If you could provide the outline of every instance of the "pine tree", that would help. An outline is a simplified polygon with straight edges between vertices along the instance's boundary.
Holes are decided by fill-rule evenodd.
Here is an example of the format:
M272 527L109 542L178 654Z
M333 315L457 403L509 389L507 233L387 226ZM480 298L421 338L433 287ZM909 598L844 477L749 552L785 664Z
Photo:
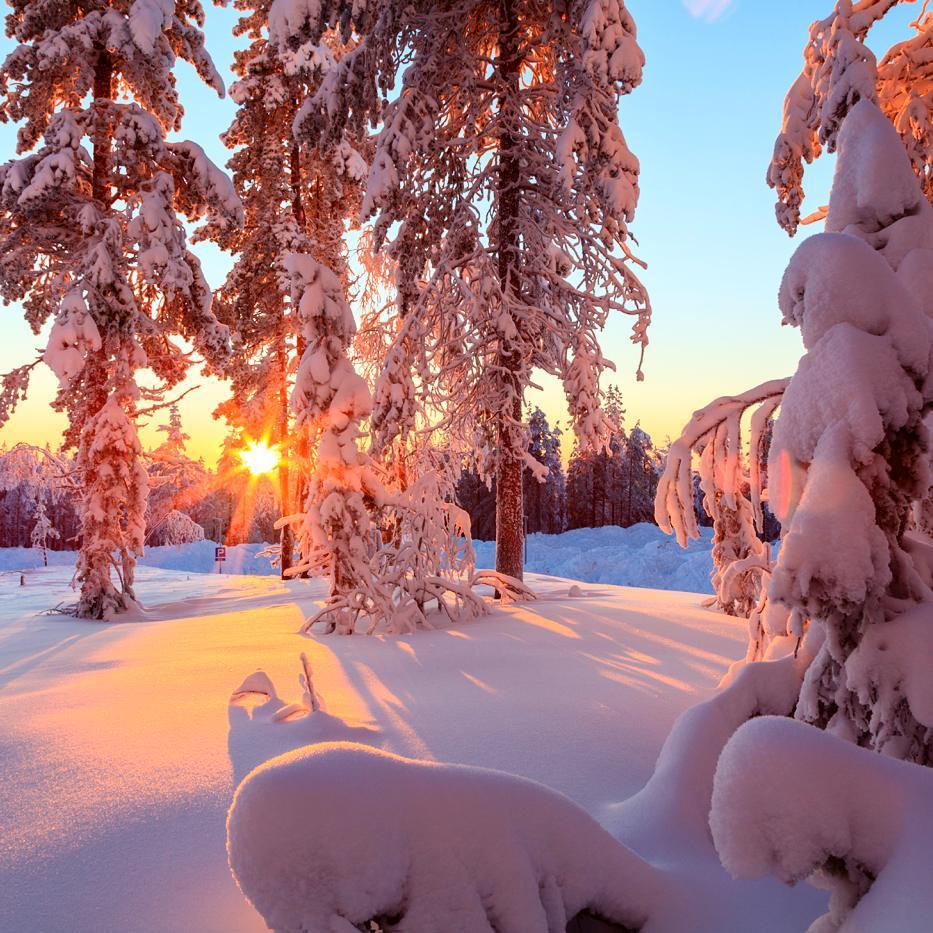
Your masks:
M173 513L188 513L207 493L209 478L203 462L194 460L187 455L186 443L190 438L184 430L178 406L174 404L169 407L169 419L167 423L159 426L158 430L166 435L164 440L156 449L145 455L148 477L147 524L146 543L155 545L167 543L166 538L170 530L164 527ZM180 519L171 519L180 528Z
M54 317L45 359L62 384L54 406L68 414L67 444L78 446L77 468L82 490L82 531L77 576L82 588L76 614L100 620L126 610L134 599L134 564L143 547L147 485L136 428L141 393L135 372L147 366L166 387L180 382L190 363L184 351L170 339L175 335L187 338L211 366L225 361L229 336L211 311L211 295L197 259L188 250L180 213L192 220L209 216L217 226L240 223L243 212L229 181L193 142L167 142L166 133L180 129L182 113L172 71L178 56L190 62L203 79L222 93L222 84L204 47L200 2L184 0L169 6L150 0L101 5L43 0L14 0L6 34L19 43L0 68L0 120L22 121L17 146L22 156L0 167L0 293L6 301L20 301L35 332ZM10 404L23 396L32 363L7 375L2 399ZM0 422L9 416L9 404L0 413Z
M622 513L624 517L620 524L626 527L639 523L653 521L654 509L654 499L658 481L658 476L655 468L653 443L650 436L636 424L626 439L622 463Z
M634 341L644 346L650 312L646 293L633 272L628 227L636 206L638 166L618 126L618 99L640 83L643 60L632 19L621 0L589 0L572 4L508 0L457 2L337 0L306 5L276 0L270 14L270 33L291 68L300 68L332 22L358 34L360 43L324 76L319 92L302 107L295 124L298 138L328 147L338 142L347 124L360 133L369 119L382 120L362 209L365 216L376 214L375 246L392 237L389 250L396 261L400 325L389 361L397 391L378 394L374 424L385 421L378 409L404 393L408 379L423 397L422 410L442 412L444 429L463 439L480 437L497 475L497 570L513 578L522 578L522 474L528 442L522 420L523 394L536 367L562 378L575 429L585 445L599 442L607 427L600 406L599 374L609 365L599 349L598 335L611 311L635 315ZM403 61L409 61L398 96L389 94Z
M576 442L569 462L566 482L567 488L567 528L572 529L593 526L594 519L593 504L593 485L594 463L597 453L590 449L581 448L580 444Z
M542 469L534 470L526 466L523 479L525 491L524 503L525 517L528 533L559 534L565 528L566 495L565 480L560 453L560 442L561 432L559 428L551 429L544 412L538 407L528 414L529 447L528 454Z
M472 455L466 454L461 457L461 462L456 487L456 500L459 506L465 510L470 517L472 537L476 540L487 541L495 539L495 492L494 488L495 478L491 478L490 486L481 475Z
M184 430L178 405L173 403L169 408L169 422L159 426L158 431L166 435L165 440L157 449L156 453L166 459L176 459L185 455L186 442L191 438Z
M40 549L43 557L43 565L48 566L48 548L50 539L56 539L60 537L59 533L52 524L47 509L48 492L47 487L47 471L42 469L42 465L37 462L33 477L35 490L34 495L34 524L31 532L30 541L32 547Z
M911 26L912 34L889 49L879 62L866 43L869 31L893 9L912 0L837 0L830 15L813 23L804 52L804 68L785 98L781 133L777 137L767 176L768 184L778 192L776 211L779 223L793 236L799 224L825 218L825 207L801 221L803 165L819 157L824 145L830 153L836 150L839 130L850 108L862 99L876 102L900 135L927 199L933 201L933 15L924 5Z
M795 716L880 751L924 764L933 764L933 742L925 709L925 692L908 673L933 645L928 566L905 535L913 502L929 494L930 441L924 418L933 406L933 325L924 311L933 297L931 281L921 288L915 270L933 270L933 213L895 129L871 100L862 100L849 111L841 128L825 233L808 238L795 252L782 279L779 301L784 321L800 328L805 353L783 397L769 461L770 499L784 530L769 597L790 609L789 634L799 635L806 618L822 630L824 640L804 679Z
M231 396L216 412L254 437L279 446L283 452L278 466L279 496L284 516L299 510L293 503L304 496L304 485L292 475L294 466L307 472L307 446L304 432L294 432L289 406L291 383L304 347L290 303L290 278L284 265L290 253L311 255L347 284L345 224L358 213L360 181L365 177L366 163L346 140L324 159L315 148L300 149L291 132L298 107L319 84L322 71L333 65L335 50L323 44L305 70L287 72L266 39L270 0L235 0L235 8L243 13L233 32L250 40L246 48L235 52L233 69L238 79L229 90L239 109L222 141L234 152L228 164L245 209L246 223L240 228L211 228L206 232L237 258L215 298L218 316L239 335L230 372ZM291 566L294 544L292 523L282 523L279 562L284 577Z

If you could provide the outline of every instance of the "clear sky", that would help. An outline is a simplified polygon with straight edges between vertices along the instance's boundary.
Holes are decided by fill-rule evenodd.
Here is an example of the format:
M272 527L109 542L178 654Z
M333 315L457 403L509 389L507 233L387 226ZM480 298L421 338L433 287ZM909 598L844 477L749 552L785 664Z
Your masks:
M621 123L630 146L641 161L641 198L633 230L639 241L638 253L650 266L644 277L651 295L654 315L642 384L634 380L638 351L628 342L629 322L620 316L607 327L603 348L617 366L616 381L623 390L629 425L638 421L660 444L667 435L675 436L693 411L717 396L743 390L765 380L791 374L801 351L798 332L780 326L775 296L785 264L796 244L774 222L773 193L763 182L786 92L799 70L809 23L832 10L832 0L789 0L780 4L751 0L628 0L647 59L643 84L621 102ZM186 113L181 136L198 142L221 165L229 156L217 137L230 123L234 105L203 86L184 63L178 69L180 90ZM56 384L50 371L38 368L28 400L0 433L0 441L58 444L64 421L48 407ZM213 464L226 427L212 419L212 411L227 391L220 382L194 376L185 384L202 386L182 400L181 410L193 453ZM0 373L33 358L45 340L30 333L15 305L0 309ZM235 12L212 7L207 10L207 42L220 71L229 82ZM807 171L808 210L826 202L832 162L826 157ZM918 8L911 6L894 13L869 43L878 55L888 47ZM211 285L221 283L231 260L211 245L195 245ZM547 381L542 397L532 396L553 419L566 419L560 386ZM13 128L0 126L0 159L12 158L15 137ZM154 425L143 430L144 444L155 441ZM5 55L12 45L4 38L0 46Z

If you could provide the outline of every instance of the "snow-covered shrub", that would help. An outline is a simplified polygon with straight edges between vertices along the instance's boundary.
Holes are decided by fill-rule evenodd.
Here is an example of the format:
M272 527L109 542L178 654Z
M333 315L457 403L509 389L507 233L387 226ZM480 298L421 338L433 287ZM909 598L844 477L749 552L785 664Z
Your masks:
M171 510L153 531L149 544L156 546L176 546L204 540L205 536L203 527L195 522L186 514L177 510Z
M584 910L631 931L642 928L661 893L658 872L610 836L590 816L565 797L534 782L495 771L411 760L346 742L311 746L270 760L250 773L237 789L227 820L229 860L239 886L273 930L354 933L370 921L399 925L410 933L555 933Z
M929 572L915 563L904 539L913 502L926 496L931 485L929 439L923 418L933 402L933 322L924 312L930 282L913 276L914 268L933 265L933 209L924 197L895 130L872 102L864 99L851 110L839 134L837 163L825 232L806 240L793 256L781 284L779 299L784 321L800 328L806 352L785 392L769 459L772 504L785 531L770 586L770 598L790 608L790 634L799 634L800 619L808 617L826 629L825 643L805 679L796 716L869 746L914 761L933 762L930 725L905 688L904 670L861 661L870 644L894 639L896 618L915 604L933 602ZM933 637L933 624L913 629L919 653Z
M770 547L758 537L764 526L762 503L765 471L763 460L765 434L789 380L772 380L737 396L721 397L695 412L678 439L670 447L655 498L655 519L663 531L675 534L681 546L699 537L692 466L694 455L699 455L699 483L704 511L712 519L714 535L712 584L716 593L716 604L726 612L749 619L749 660L764 656L770 634L763 625L767 610L767 589L771 573ZM748 450L743 445L742 420L751 411Z
M716 848L725 867L736 878L755 878L770 873L790 884L806 879L831 891L829 913L812 924L810 933L831 933L836 930L893 931L919 933L929 929L933 908L933 889L928 882L933 872L933 775L925 768L879 756L813 728L784 718L763 717L744 724L727 743L716 768L710 822Z

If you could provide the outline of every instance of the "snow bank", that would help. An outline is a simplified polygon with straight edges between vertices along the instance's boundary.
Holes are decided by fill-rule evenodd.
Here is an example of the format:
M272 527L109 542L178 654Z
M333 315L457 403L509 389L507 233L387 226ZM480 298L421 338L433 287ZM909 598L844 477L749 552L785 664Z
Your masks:
M683 548L654 524L642 523L626 528L615 526L576 529L556 535L532 534L527 537L526 571L568 578L588 583L602 583L686 592L714 593L709 579L713 569L711 553L712 528L700 528L700 538ZM495 544L490 541L474 541L477 567L488 568L495 566Z
M392 918L411 933L482 933L544 933L565 929L568 921L584 910L633 930L642 928L659 893L659 875L636 855L616 841L589 816L568 799L532 781L492 770L411 760L346 742L312 746L275 758L251 772L237 790L228 819L229 861L241 888L272 929L350 932L373 918Z
M528 536L528 558L525 571L572 579L586 583L602 583L686 592L711 593L710 575L713 569L711 554L712 532L710 528L700 528L701 538L682 549L655 525L644 523L625 528L614 526L579 529L556 535L535 534ZM147 547L139 565L192 573L217 573L214 552L217 542L205 540L178 546ZM223 574L278 575L279 571L261 552L270 546L266 544L227 545L227 559L223 567ZM0 548L0 572L28 570L42 566L41 551L27 548ZM495 567L495 544L491 541L474 541L477 568L490 569ZM54 566L74 565L75 551L50 552L49 563Z
M137 563L142 566L193 573L217 573L217 564L214 558L217 541L202 540L182 545L171 545L146 548L144 556ZM278 568L272 566L270 559L260 554L270 545L258 543L227 546L226 551L227 558L223 566L223 574L279 575ZM41 549L17 547L13 548L0 548L0 572L12 572L33 570L43 566ZM76 559L76 551L48 551L49 566L60 567L73 567Z
M621 805L623 822L630 822L633 817L649 834L678 837L683 847L695 850L708 847L708 816L716 765L721 751L736 730L753 717L768 715L788 716L793 712L805 671L819 646L821 633L815 629L796 653L751 663L737 663L725 677L719 691L709 699L688 709L679 716L661 750L653 776L642 791ZM776 653L782 647L780 638L775 640L770 649ZM791 647L796 640L783 639L783 647Z
M933 890L928 882L933 872L933 774L928 769L875 754L808 725L785 718L764 717L743 725L726 745L716 770L710 825L723 865L737 878L754 878L770 872L790 884L807 878L831 890L830 913L810 927L812 931L870 931L891 930L912 933L928 930L933 910Z

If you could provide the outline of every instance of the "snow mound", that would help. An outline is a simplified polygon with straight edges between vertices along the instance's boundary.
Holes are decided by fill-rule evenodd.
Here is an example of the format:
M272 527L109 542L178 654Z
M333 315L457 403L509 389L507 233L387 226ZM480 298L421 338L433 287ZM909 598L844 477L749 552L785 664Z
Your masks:
M811 932L896 930L905 933L928 931L933 909L933 889L928 882L933 872L933 774L926 768L880 756L813 727L785 718L763 717L743 725L725 747L716 770L710 822L715 844L725 868L736 878L756 878L770 872L789 884L806 879L831 890L830 912L811 926Z
M228 818L228 853L238 884L272 929L351 933L370 919L402 921L408 933L482 933L545 933L566 928L567 923L584 910L630 929L641 929L660 890L656 871L615 840L571 800L532 781L492 770L411 760L346 742L312 746L275 758L251 772L237 790Z
M712 529L700 528L701 537L682 548L654 524L640 523L626 528L615 526L576 529L555 535L533 534L527 536L526 571L560 577L587 583L598 583L700 593L713 593L710 578L713 568L711 553ZM477 568L495 567L495 544L491 541L474 541Z

